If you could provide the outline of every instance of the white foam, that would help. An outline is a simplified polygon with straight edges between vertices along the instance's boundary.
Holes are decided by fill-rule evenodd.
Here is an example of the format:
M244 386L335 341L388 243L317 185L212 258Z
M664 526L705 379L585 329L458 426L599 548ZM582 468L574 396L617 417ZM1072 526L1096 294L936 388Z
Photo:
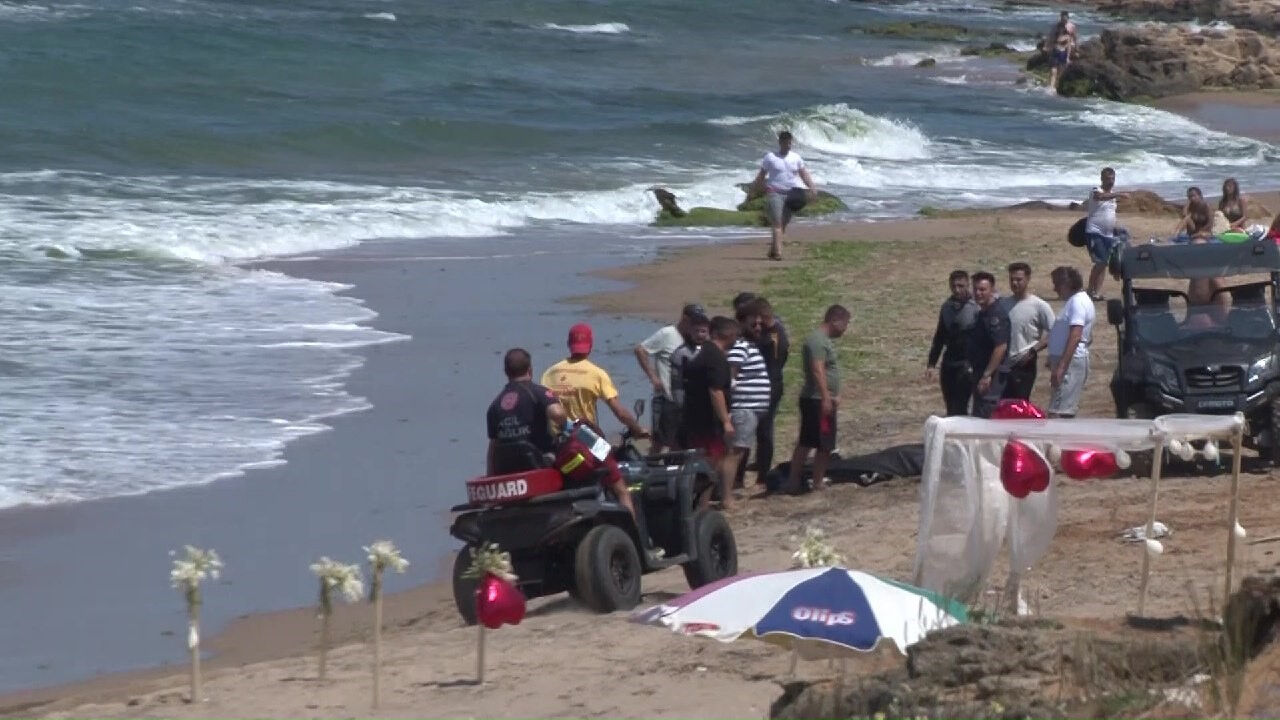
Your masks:
M828 154L874 158L904 160L925 159L931 157L930 141L919 129L907 122L870 115L844 103L815 107L799 113L783 115L770 126L776 132L788 128L793 134L800 150L811 149Z
M967 75L962 74L958 76L938 76L931 78L934 82L949 85L964 85L968 84Z
M578 34L622 34L630 32L631 28L627 24L619 22L608 22L593 24L571 24L565 25L553 23L542 24L543 29L562 31Z
M821 176L828 182L854 187L887 190L954 190L969 191L987 189L1044 188L1073 186L1087 188L1096 183L1098 170L1105 162L1097 158L1079 154L1063 157L1060 162L1029 161L1012 154L1003 162L997 157L988 157L985 162L934 163L926 167L908 163L888 163L870 164L847 158L824 166ZM1126 184L1170 182L1188 179L1188 175L1174 166L1164 157L1142 150L1112 161L1118 167L1122 167Z
M895 53L887 56L872 60L864 60L865 64L878 67L912 67L918 65L922 61L931 59L940 64L967 61L967 57L961 55L961 48L957 46L940 46L924 51L907 51Z
M378 12L376 13L367 13L362 16L367 19L392 22L396 22L397 18L395 14L390 12Z
M706 121L707 124L722 126L738 126L763 121L772 120L780 116L776 113L774 114L769 114L750 116L727 116L711 119Z

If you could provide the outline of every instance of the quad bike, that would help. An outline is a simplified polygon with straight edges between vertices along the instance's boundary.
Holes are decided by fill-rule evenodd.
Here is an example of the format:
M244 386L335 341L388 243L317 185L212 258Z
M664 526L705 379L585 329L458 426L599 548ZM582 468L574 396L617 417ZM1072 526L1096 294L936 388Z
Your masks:
M737 573L736 539L724 516L716 510L697 508L704 493L713 492L715 473L699 451L681 451L646 457L635 448L630 434L625 432L614 454L639 517L637 521L600 483L598 473L585 482L568 478L528 442L501 445L498 465L504 473L467 481L469 502L456 507L450 534L467 544L456 555L453 572L453 590L457 609L467 625L476 623L474 596L476 580L463 577L472 557L469 549L493 542L510 555L519 588L528 599L566 591L597 612L634 608L641 599L641 575L680 565L691 589ZM637 417L643 415L643 401L636 402Z

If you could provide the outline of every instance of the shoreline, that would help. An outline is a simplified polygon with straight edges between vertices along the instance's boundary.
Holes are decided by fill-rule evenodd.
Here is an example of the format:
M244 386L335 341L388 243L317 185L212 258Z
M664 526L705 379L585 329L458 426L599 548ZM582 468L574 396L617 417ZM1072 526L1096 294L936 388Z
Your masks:
M1254 90L1250 91L1206 90L1187 94L1171 96L1150 101L1149 106L1176 113L1212 130L1251 138L1274 144L1280 143L1280 91Z

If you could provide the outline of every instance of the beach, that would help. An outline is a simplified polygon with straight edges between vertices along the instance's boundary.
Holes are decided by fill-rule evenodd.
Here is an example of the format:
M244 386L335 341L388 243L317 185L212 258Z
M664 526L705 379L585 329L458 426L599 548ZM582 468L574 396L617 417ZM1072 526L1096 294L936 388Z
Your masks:
M0 33L16 81L0 121L0 383L0 613L0 715L20 717L764 716L779 693L788 658L761 644L715 645L587 612L564 595L534 600L524 623L489 634L489 682L473 686L475 630L459 622L446 577L458 542L447 534L451 508L484 465L483 411L502 384L501 353L516 345L532 352L535 374L564 355L566 328L585 320L626 405L650 394L632 348L692 300L718 315L744 289L770 296L797 340L831 301L853 309L839 450L848 455L920 440L924 419L942 408L923 361L951 268L994 271L1019 258L1034 265L1033 290L1049 298L1048 269L1086 261L1062 236L1079 211L1010 208L1030 200L1059 207L1083 199L1103 164L1117 167L1120 187L1150 189L1175 202L1192 183L1214 195L1224 176L1238 177L1260 224L1279 209L1274 93L1196 93L1142 105L1049 96L1008 59L971 52L995 41L1025 53L1056 15L1056 8L998 2L826 3L779 16L769 0L585 4L382 0L375 10L332 1L247 6L231 0L141 0L121 6L53 0L38 6L0 4ZM821 526L856 567L909 580L918 518L915 478L861 487L838 485L821 495L750 500L732 519L744 572L785 568L806 526ZM1109 630L1132 604L1139 554L1116 536L1142 520L1143 482L1127 478L1066 485L1058 544L1025 585L1036 612ZM762 228L653 228L655 184L672 190L683 207L732 208L778 130L789 128L815 177L849 209L794 225L781 263L766 262ZM1178 531L1153 580L1154 612L1192 615L1220 580L1223 475L1169 478L1162 518ZM383 707L369 708L370 608L362 602L337 608L331 681L315 681L316 559L363 562L362 545L391 538L412 562L405 574L389 576ZM173 554L187 544L218 550L226 573L203 589L208 702L185 704L185 620L181 594L167 584ZM1110 417L1115 338L1101 308L1085 414ZM1243 522L1255 537L1271 534L1269 470L1247 463ZM1121 215L1136 239L1168 236L1177 217ZM685 591L680 572L646 576L644 606ZM793 382L780 419L777 460L788 457L795 429ZM1083 8L1074 16L1089 37L1118 19ZM941 39L899 34L921 16L944 23ZM1265 545L1240 558L1239 574L1275 564ZM901 661L890 652L856 662L859 672ZM808 664L801 679L829 678L827 665ZM779 88L777 68L805 81Z
M314 680L314 608L268 613L237 620L213 640L207 704L184 704L184 678L179 667L3 697L7 715L128 717L533 716L757 717L765 714L786 671L787 655L749 640L725 646L629 624L626 613L595 616L564 596L535 600L522 624L491 633L487 684L473 687L475 630L461 625L445 584L437 582L391 596L383 706L373 713L368 704L368 606L343 606L337 615L341 647L331 655L331 681ZM862 370L842 394L841 451L860 452L919 439L922 420L939 404L935 387L920 381L935 308L950 266L987 267L1022 258L1035 267L1032 290L1048 297L1046 270L1057 262L1079 262L1082 251L1067 246L1060 233L1070 211L992 211L964 217L798 226L781 264L764 261L761 240L669 249L653 261L593 272L629 284L606 286L579 301L589 303L607 363L631 379L628 341L665 319L672 297L703 302L716 313L739 288L787 289L776 278L804 265L808 252L845 244L863 249L831 289L854 311L853 329L841 347L864 354ZM1059 533L1048 556L1023 583L1039 613L1091 625L1113 622L1134 606L1140 551L1118 541L1119 531L1142 522L1147 484L1138 478L1064 484ZM821 526L858 567L899 579L910 577L918 500L914 479L900 479L863 488L840 484L819 495L752 500L732 519L743 572L784 568L806 526ZM332 476L333 463L353 463L365 482L381 474L404 476L420 472L420 459L397 471L395 450L436 434L420 428L388 435L398 425L439 421L432 415L386 401L373 383L380 374L397 380L390 397L411 398L418 384L406 368L425 365L422 347L408 341L378 347L352 381L375 407L290 452L286 467L305 475ZM1222 556L1225 474L1166 478L1160 518L1177 531L1152 580L1151 615L1189 614L1219 589ZM394 332L409 332L429 278L442 274L438 260L412 261L411 254L380 251L274 265L292 272L345 282L379 314L378 326ZM1280 531L1265 511L1277 497L1267 469L1246 463L1241 523L1259 537ZM1111 412L1105 381L1114 358L1114 331L1100 323L1084 414L1104 416ZM684 590L681 574L668 571L645 578L643 605L658 602ZM1158 232L1172 217L1121 217L1136 236ZM422 533L442 533L447 517L414 511L405 513ZM1237 567L1240 574L1272 564L1271 549L1248 550ZM456 492L466 472L442 472L423 491ZM561 304L542 331L550 338L580 310ZM301 596L307 583L302 554L292 581ZM399 542L411 559L433 539ZM830 671L823 664L802 667L801 677L822 678ZM643 383L622 382L623 398L633 397ZM894 661L883 655L863 660L865 669ZM784 450L795 424L785 421L780 431ZM474 395L485 399L492 383L478 382ZM205 602L214 611L220 588L213 586ZM377 439L382 453L359 452ZM350 544L351 528L343 527L340 539ZM1032 399L1043 403L1044 382ZM381 357L397 349L403 358Z

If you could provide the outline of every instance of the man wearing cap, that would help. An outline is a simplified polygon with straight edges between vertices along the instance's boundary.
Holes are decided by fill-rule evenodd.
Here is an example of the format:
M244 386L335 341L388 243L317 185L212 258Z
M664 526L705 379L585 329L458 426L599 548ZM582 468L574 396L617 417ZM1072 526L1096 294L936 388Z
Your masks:
M587 422L600 436L605 435L598 424L596 404L598 400L603 400L622 424L637 438L646 438L650 435L623 406L618 398L618 393L607 372L590 361L588 357L593 347L593 335L591 327L583 322L571 327L568 337L569 357L549 367L541 378L543 384L554 392L563 406L569 419Z
M708 320L701 305L686 303L676 324L663 327L635 347L634 352L640 367L652 385L653 392L651 408L652 432L651 453L658 454L665 448L678 449L676 435L679 425L679 407L676 402L671 363L672 354L682 346L689 343L693 323L707 324Z

